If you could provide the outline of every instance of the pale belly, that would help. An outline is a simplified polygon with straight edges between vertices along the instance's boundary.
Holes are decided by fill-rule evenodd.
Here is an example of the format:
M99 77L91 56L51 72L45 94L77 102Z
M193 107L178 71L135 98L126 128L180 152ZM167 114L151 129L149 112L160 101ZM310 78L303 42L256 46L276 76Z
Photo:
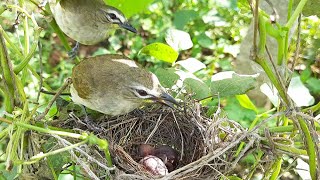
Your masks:
M109 33L109 29L107 24L98 20L97 21L97 16L93 13L86 13L79 10L75 9L71 12L65 10L65 9L61 8L60 4L56 4L55 6L51 7L52 12L53 10L55 20L62 31L68 36L73 39L82 44L88 45L92 45L102 41L108 37ZM90 16L87 14L91 14Z

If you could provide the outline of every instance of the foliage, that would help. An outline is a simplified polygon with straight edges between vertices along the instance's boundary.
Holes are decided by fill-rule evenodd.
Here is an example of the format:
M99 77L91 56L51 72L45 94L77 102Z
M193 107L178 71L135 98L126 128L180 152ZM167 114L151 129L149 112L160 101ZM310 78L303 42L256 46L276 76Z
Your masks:
M254 17L259 19L259 36L255 37L258 45L253 52L253 60L261 66L271 82L261 87L262 91L272 102L275 108L256 107L255 102L260 100L249 98L246 93L257 86L257 75L241 75L233 72L233 64L239 51L240 44L243 39L250 20L254 19L249 4L244 0L220 1L210 0L192 1L104 0L109 4L121 9L134 27L140 31L138 35L118 31L106 41L96 46L80 46L80 59L90 55L113 53L121 53L137 61L157 75L162 85L167 88L179 99L190 97L203 106L208 117L214 117L221 107L221 116L225 116L236 121L249 130L256 128L270 128L262 134L260 143L274 151L279 150L287 155L279 155L268 164L264 177L276 179L287 167L295 166L292 161L299 155L309 155L309 174L314 180L319 167L316 161L318 153L316 135L319 131L319 125L312 117L319 113L320 85L320 66L319 61L320 41L319 20L316 16L302 18L301 27L295 34L299 33L300 39L295 35L289 44L289 31L300 12L314 14L314 8L303 3L317 3L317 1L301 1L294 6L289 3L289 7L294 7L290 17L285 25L270 22L270 15L262 11ZM25 152L27 147L22 143L24 137L29 137L27 130L63 136L80 140L73 148L85 143L98 145L104 153L110 166L111 159L108 149L108 142L93 135L79 134L63 129L52 130L44 128L45 123L34 122L36 116L44 111L52 96L42 94L38 97L40 86L49 91L61 87L66 78L70 76L75 62L67 58L67 51L71 49L64 35L60 34L47 11L36 6L40 2L20 0L18 6L11 2L6 6L0 6L1 61L0 92L0 111L2 124L0 124L0 158L3 163L0 164L0 179L5 178L10 179L21 174L24 165L35 163L46 156L54 178L58 179L75 174L83 173L78 165L73 165L61 172L61 168L71 159L66 152L67 148L62 149L63 153L46 154L24 158L18 152ZM243 168L251 172L247 175L241 176L241 172L232 174L229 179L238 179L259 174L258 165L267 155L264 149L256 148L238 164ZM278 41L279 49L276 70L267 63L266 47L266 37L271 37ZM69 108L74 109L73 104L65 105L64 99L54 104L45 118L48 121L67 115ZM241 142L234 156L239 157L247 152L246 144ZM269 120L264 127L256 125L264 119L278 113L283 114ZM53 140L41 147L44 152L49 153ZM294 67L292 75L288 69L282 67ZM292 143L286 146L284 138ZM14 166L11 172L6 171L10 166ZM302 111L296 111L296 107L302 107ZM285 69L283 74L279 74L281 68ZM310 111L312 115L303 114ZM66 97L67 103L71 99Z

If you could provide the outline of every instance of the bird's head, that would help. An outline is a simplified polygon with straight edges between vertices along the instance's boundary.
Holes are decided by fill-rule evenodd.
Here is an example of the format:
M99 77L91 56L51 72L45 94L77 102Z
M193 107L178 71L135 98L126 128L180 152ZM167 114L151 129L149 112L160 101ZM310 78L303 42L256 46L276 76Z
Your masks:
M118 115L127 113L146 104L154 103L158 103L166 105L173 108L175 104L178 105L175 99L167 93L160 83L157 77L152 73L143 68L139 67L135 62L122 55L114 55L108 54L89 58L82 61L75 67L74 66L72 75L73 85L71 89L72 100L78 104L82 104L94 110L111 115Z
M177 101L170 95L166 92L164 88L160 85L158 78L153 74L149 72L149 76L144 77L149 79L147 80L145 79L139 83L136 81L131 81L132 83L131 85L127 86L127 88L131 94L131 97L137 101L149 104L150 103L159 103L168 106L172 108L175 106L173 105L178 105Z
M128 22L124 14L119 10L111 6L107 6L102 9L100 9L102 13L102 21L107 23L110 24L110 23L120 27L121 28L125 29L134 33L137 33L137 30L130 24Z

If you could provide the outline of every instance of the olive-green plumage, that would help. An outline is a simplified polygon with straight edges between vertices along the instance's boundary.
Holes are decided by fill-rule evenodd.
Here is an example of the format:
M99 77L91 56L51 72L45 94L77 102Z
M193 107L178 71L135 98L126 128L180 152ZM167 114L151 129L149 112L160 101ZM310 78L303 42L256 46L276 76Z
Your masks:
M55 19L58 25L63 32L71 38L81 43L81 44L90 45L95 44L105 39L116 29L120 27L128 30L133 32L137 32L127 21L125 17L121 11L113 7L107 5L101 0L49 0L50 8Z
M160 84L156 76L150 72L140 67L133 61L122 55L104 55L100 56L83 59L80 63L73 68L72 77L72 81L73 83L70 89L73 101L86 106L92 109L106 114L113 115L125 114L141 106L147 102L159 102L165 104L172 103L176 103L172 97L165 93L164 89Z

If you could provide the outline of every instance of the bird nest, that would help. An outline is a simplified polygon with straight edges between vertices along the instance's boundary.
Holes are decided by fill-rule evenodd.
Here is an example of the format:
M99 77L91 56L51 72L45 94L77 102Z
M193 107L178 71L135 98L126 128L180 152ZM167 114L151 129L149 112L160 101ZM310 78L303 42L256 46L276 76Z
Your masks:
M179 110L161 106L153 106L144 108L125 115L114 117L106 117L100 118L95 122L98 126L94 131L98 137L109 140L109 148L115 169L109 171L110 175L115 179L201 179L205 178L214 179L218 179L225 175L229 172L232 165L233 156L243 130L239 124L226 118L220 118L218 113L209 118L205 117L203 108L197 102L191 101ZM154 147L165 145L171 147L178 152L177 165L174 169L169 169L169 174L164 176L156 175L148 170L141 162L142 157L139 153L139 147L144 144L147 144ZM97 176L101 177L106 175L106 170L97 166L93 171ZM102 152L98 155L91 152L90 155L102 162L105 162ZM82 129L88 128L82 125ZM74 124L69 121L69 125Z

